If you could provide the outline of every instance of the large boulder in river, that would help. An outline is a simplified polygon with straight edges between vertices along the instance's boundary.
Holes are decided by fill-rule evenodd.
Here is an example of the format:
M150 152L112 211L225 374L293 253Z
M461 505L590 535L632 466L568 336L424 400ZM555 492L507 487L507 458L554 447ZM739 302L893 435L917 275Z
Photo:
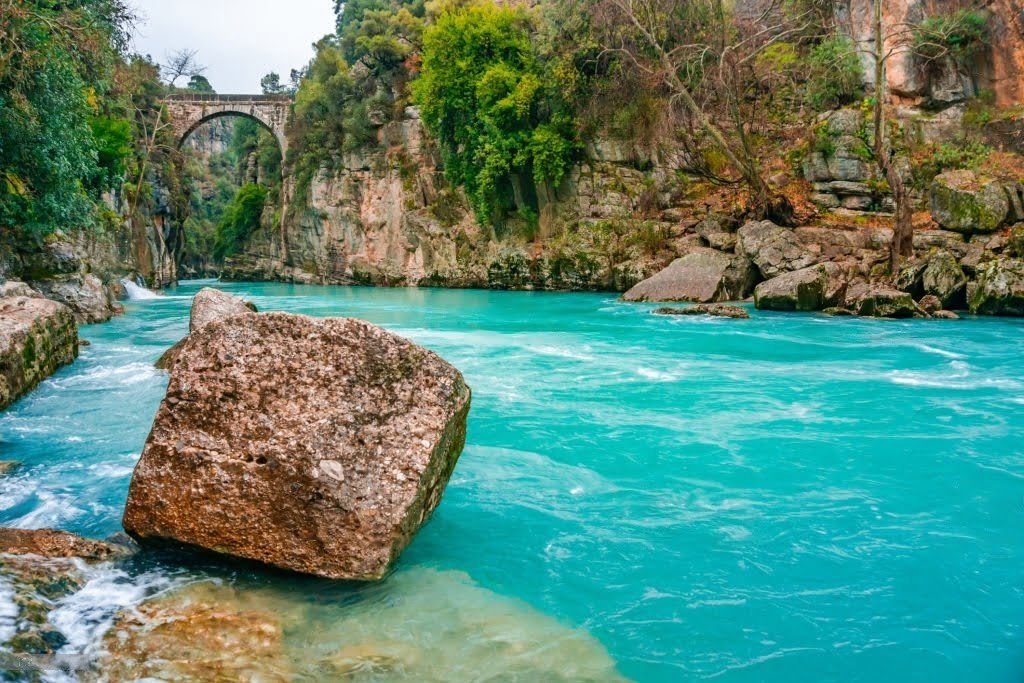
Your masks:
M741 256L737 256L706 248L700 248L672 262L669 266L636 285L623 295L624 301L650 301L654 302L687 301L702 303L736 300L746 297L754 283L756 274L749 260Z
M934 220L945 229L963 233L981 233L995 231L1006 219L1010 210L1009 198L1004 188L998 181L981 179L974 172L967 170L956 170L940 174L933 181L930 192L931 213Z
M840 305L844 298L847 283L844 270L837 263L828 262L783 274L759 284L754 291L755 306L759 309L786 311L815 311Z
M57 302L42 298L17 296L0 298L0 410L7 407L60 367L75 360L78 354L78 340L77 327L72 313L69 308Z
M341 579L369 580L382 578L437 505L464 445L471 392L458 371L435 354L369 323L352 319L319 319L284 313L246 313L208 324L189 336L172 368L169 385L131 482L124 518L125 530L138 539L167 539L300 572Z
M212 322L229 318L236 315L257 311L255 305L240 298L217 289L207 287L202 289L194 296L190 313L190 334Z
M968 284L967 297L968 307L972 313L991 315L1024 316L1024 260L1002 257L981 264L977 271L977 281Z
M741 227L737 234L737 253L747 256L757 267L764 279L771 279L783 273L799 270L815 264L819 259L801 243L796 233L791 229L781 227L768 220L750 222Z

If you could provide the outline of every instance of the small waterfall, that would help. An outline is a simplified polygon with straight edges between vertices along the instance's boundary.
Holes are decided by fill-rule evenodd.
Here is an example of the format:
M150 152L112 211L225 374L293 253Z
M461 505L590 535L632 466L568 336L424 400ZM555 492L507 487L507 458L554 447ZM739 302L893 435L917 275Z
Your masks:
M147 300L159 298L159 294L140 285L126 278L121 280L121 282L125 289L128 300Z

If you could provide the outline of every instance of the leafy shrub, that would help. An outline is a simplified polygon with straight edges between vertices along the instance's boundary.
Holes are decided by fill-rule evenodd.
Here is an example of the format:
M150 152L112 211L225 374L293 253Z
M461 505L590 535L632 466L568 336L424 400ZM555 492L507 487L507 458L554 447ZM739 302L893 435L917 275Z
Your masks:
M988 158L992 151L991 147L980 142L964 141L957 143L943 143L927 148L919 163L915 165L914 172L915 184L919 187L925 187L939 174L946 171L960 169L978 170Z
M810 51L808 58L808 79L805 86L805 98L810 106L819 110L835 108L853 102L861 96L863 89L863 70L853 41L846 36L834 35L823 40Z
M963 9L952 13L928 17L913 28L912 49L915 54L931 62L950 56L957 64L963 65L976 55L986 42L988 33L987 25L988 15L981 10Z
M485 4L450 8L424 33L421 74L413 86L414 98L419 105L424 122L439 141L450 181L464 186L480 222L495 223L514 202L526 203L516 209L536 211L534 188L525 186L531 179L536 184L560 182L576 149L574 116L559 94L556 79L548 79L541 61L535 56L530 34L531 18L524 10Z

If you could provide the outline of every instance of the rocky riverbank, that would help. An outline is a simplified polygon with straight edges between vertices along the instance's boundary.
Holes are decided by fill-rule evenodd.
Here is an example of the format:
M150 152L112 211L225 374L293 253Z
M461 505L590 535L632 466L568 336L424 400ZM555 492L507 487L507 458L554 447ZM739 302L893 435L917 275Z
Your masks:
M64 305L44 298L23 284L8 282L0 287L0 340L0 410L5 409L60 367L74 361L78 354L78 342L77 327L71 309Z

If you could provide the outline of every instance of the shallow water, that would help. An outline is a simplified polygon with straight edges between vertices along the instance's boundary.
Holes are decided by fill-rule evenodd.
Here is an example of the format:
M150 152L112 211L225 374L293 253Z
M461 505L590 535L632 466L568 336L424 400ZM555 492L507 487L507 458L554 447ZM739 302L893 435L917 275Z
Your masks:
M307 607L287 639L296 650L331 651L357 623L403 639L400 649L444 650L446 662L404 674L432 680L469 679L468 670L507 680L609 678L602 646L623 676L640 681L716 679L727 681L1021 681L1024 656L1024 322L1006 320L884 321L757 313L748 321L652 316L649 307L621 304L609 295L309 287L267 284L217 285L254 300L260 309L367 318L437 351L461 369L475 392L467 446L436 515L402 558L397 574L379 587L357 589L273 574L151 558L104 570L52 616L75 652L93 652L115 609L176 584L212 576L221 584ZM91 342L80 358L0 417L0 458L26 462L19 474L0 482L0 523L24 527L54 526L97 537L117 532L130 475L167 382L151 363L187 330L187 309L199 283L187 283L164 298L128 303L128 316L81 330ZM555 626L583 642L547 655L566 666L533 675L494 649L495 629L515 632L517 656L537 661ZM491 603L496 615L514 614L515 629L496 616L492 630L469 618ZM0 635L6 632L9 596L0 582ZM443 601L466 590L465 607ZM592 669L570 667L590 656ZM364 680L387 680L371 671Z

